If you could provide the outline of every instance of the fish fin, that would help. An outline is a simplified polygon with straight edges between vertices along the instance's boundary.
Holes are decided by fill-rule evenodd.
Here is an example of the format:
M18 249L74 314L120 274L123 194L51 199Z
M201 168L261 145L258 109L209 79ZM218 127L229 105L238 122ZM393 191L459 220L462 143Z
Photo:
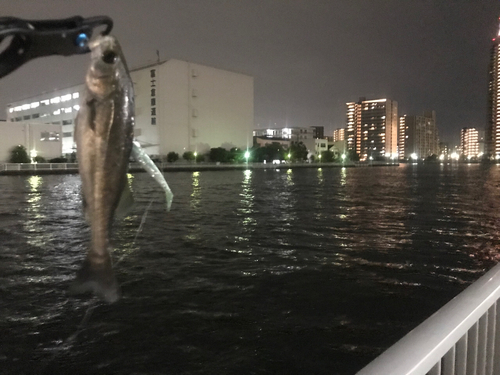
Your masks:
M134 204L134 200L132 191L131 190L128 181L125 185L120 198L117 208L115 212L115 217L119 219L121 219L125 218L132 208Z
M69 290L71 294L78 294L93 293L101 299L108 303L114 303L121 297L120 289L113 272L110 259L100 264L91 263L91 261L87 258L86 258L81 268L77 273L76 279L73 282Z

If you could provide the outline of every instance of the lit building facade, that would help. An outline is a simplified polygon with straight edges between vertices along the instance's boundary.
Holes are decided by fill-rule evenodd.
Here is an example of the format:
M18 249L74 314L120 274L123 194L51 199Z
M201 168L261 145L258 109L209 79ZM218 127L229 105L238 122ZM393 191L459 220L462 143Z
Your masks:
M345 139L345 128L341 128L334 130L333 135L333 142L342 141L346 140Z
M439 142L439 154L445 155L449 155L450 153L450 148L448 143L444 142Z
M404 143L402 146L404 151L403 156L404 159L425 158L432 155L439 155L440 150L439 145L438 129L436 123L436 115L435 111L425 111L423 116L416 116L404 115ZM400 131L401 129L401 117L400 119Z
M40 156L47 160L60 157L62 153L62 126L53 124L33 123L20 121L13 126L12 122L0 121L0 162L7 162L10 156L10 152L12 148L18 145L24 146L30 156Z
M355 151L359 156L361 160L373 159L379 157L395 157L397 154L397 131L398 127L397 106L397 102L388 99L366 100L362 99L358 102L353 102L347 103L347 126L346 131L347 145L348 151Z
M478 130L474 128L468 128L466 127L461 129L460 141L460 145L461 153L467 158L474 158L478 157L479 153L479 137Z
M315 150L315 140L316 130L312 127L285 127L283 128L278 128L256 129L253 131L254 143L261 145L262 144L268 144L267 140L285 140L291 142L302 142L311 153ZM258 141L259 138L262 141Z
M490 53L489 78L488 99L488 121L485 140L486 148L488 155L497 159L500 159L500 28L497 36L493 38Z
M134 85L135 95L135 123L134 135L148 154L165 156L170 150L181 154L186 151L195 151L203 153L214 147L223 147L227 149L234 147L245 148L251 146L252 139L254 91L253 86L253 77L228 71L183 61L172 59L130 71ZM67 89L54 92L41 94L35 97L9 104L7 111L7 121L13 122L24 121L49 123L62 126L62 153L68 154L74 151L74 119L79 108L84 86L78 85Z
M407 136L406 115L399 117L399 122L398 129L399 127L398 138L398 157L401 161L405 159L405 145Z

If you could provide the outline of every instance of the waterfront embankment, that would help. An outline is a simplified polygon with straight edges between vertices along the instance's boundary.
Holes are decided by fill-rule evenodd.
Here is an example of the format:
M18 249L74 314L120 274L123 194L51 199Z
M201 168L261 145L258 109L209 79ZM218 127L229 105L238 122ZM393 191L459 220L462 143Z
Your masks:
M215 171L234 170L257 169L283 169L306 168L331 168L354 167L394 166L400 165L398 163L373 161L368 162L323 163L283 163L279 164L267 163L243 163L239 164L227 163L157 163L159 169L165 172L188 171ZM31 175L54 174L74 174L78 173L78 164L74 163L28 163L24 164L18 163L5 163L0 165L0 175ZM130 163L130 173L145 172L139 163Z

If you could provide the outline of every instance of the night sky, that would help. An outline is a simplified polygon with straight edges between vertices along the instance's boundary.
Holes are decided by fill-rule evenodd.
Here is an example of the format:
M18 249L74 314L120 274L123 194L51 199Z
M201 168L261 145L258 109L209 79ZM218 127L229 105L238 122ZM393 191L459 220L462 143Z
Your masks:
M109 15L114 21L113 35L118 36L131 69L156 60L156 49L162 59L175 58L247 74L254 77L255 99L255 126L263 128L275 123L279 126L325 126L325 134L330 135L333 129L345 126L345 103L364 97L368 99L388 98L398 101L400 114L422 114L427 108L436 110L440 139L454 144L458 143L460 127L485 127L487 112L488 63L491 39L497 35L500 0L205 0L104 0L18 0L1 2L0 15L32 19L63 18L78 15L86 16ZM0 81L0 118L5 118L5 104L33 95L82 83L88 60L88 55L68 57L52 57L33 60Z

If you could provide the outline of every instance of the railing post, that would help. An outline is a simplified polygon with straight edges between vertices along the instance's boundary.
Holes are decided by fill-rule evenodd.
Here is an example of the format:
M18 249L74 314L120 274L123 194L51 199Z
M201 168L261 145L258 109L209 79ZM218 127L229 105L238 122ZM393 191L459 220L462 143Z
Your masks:
M467 347L467 375L475 375L477 367L478 347L478 323L476 322L470 329L469 331Z
M466 375L467 363L467 349L468 333L467 333L457 342L456 347L456 375Z
M487 375L493 375L494 353L495 342L496 336L496 302L488 311L488 316L487 339L486 364L485 370Z

